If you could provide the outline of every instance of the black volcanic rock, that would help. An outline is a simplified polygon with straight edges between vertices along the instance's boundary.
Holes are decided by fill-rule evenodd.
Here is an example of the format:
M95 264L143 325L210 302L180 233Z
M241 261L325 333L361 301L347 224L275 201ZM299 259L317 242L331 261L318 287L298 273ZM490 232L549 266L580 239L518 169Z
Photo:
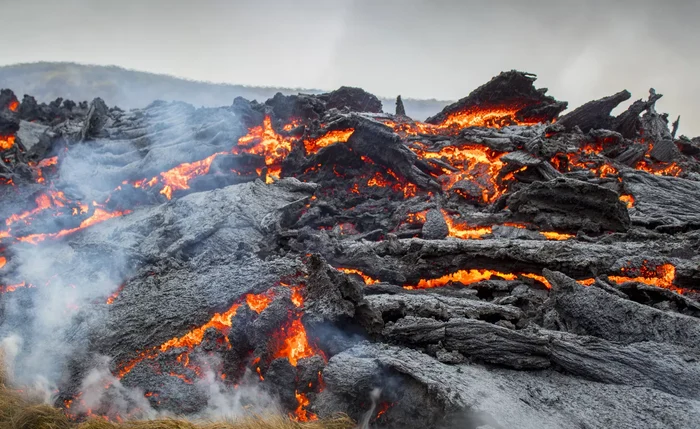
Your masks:
M348 87L343 86L336 90L326 94L319 95L318 98L326 102L326 109L337 109L343 111L378 113L382 113L382 103L377 97L360 88Z
M422 228L422 234L425 239L443 239L448 236L449 232L448 226L442 214L439 210L432 209L427 212L426 216L426 220Z
M568 113L560 118L557 123L561 125L570 131L576 126L585 133L593 129L610 129L613 118L610 114L614 108L631 97L631 94L626 89L613 95L597 100L591 101Z
M513 213L514 219L531 221L545 230L551 230L569 232L576 232L580 230L585 232L624 231L628 230L630 226L630 219L626 208L615 192L603 187L572 179L559 178L548 182L536 182L524 189L514 193L507 200L508 207Z
M474 109L493 109L501 107L517 108L514 119L521 121L537 121L548 122L557 117L559 113L566 109L567 103L556 101L553 97L545 95L547 89L536 89L534 85L535 75L513 70L508 72L502 72L487 83L476 89L466 97L444 108L440 113L427 119L426 122L432 124L439 124L445 121L450 115Z

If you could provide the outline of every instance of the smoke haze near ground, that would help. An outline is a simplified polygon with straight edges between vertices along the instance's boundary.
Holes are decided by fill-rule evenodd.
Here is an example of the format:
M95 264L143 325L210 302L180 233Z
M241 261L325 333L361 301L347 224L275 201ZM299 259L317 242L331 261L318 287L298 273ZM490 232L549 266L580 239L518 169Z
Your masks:
M199 1L169 0L135 1L69 0L60 2L2 0L4 34L14 35L1 48L0 64L42 61L64 61L119 66L200 80L255 85L332 89L342 85L359 86L379 95L445 99L458 99L502 70L519 69L539 74L539 84L550 88L550 93L574 106L627 88L635 99L644 98L651 85L664 95L658 109L685 116L680 131L692 135L700 134L700 126L689 120L700 115L700 83L693 72L700 66L700 31L694 23L700 15L700 3L685 1L656 2L623 0L618 2L557 0L484 2L468 1L389 0L380 2L356 1Z

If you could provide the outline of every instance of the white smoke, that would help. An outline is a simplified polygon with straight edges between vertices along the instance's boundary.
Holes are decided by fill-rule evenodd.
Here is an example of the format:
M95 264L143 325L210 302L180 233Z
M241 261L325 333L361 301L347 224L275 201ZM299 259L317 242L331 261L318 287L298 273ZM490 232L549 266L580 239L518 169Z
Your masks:
M8 264L0 275L0 284L4 285L21 281L33 286L30 291L23 288L2 295L1 344L12 384L36 391L45 403L54 405L59 387L78 382L80 394L70 404L70 414L77 414L98 411L107 415L148 419L170 417L170 413L154 410L142 389L126 386L110 372L114 365L110 357L89 355L91 325L102 324L110 308L104 301L137 271L130 259L132 250L122 243L111 243L112 238L99 223L82 232L57 239L48 239L35 245L19 243L8 248ZM102 146L99 142L73 145L63 158L56 181L56 189L65 191L68 198L85 204L104 203L115 179L138 170L145 163L152 167L168 162L177 163L199 159L200 152L213 149L204 147L190 148L167 141L154 141L155 148L147 158L140 158L143 150L122 141ZM211 368L220 368L222 363L210 357L203 367L203 377L196 382L197 387L207 395L207 407L196 417L208 419L231 419L249 415L282 414L281 408L275 398L260 388L256 376L245 377L236 387L222 381ZM72 366L76 359L83 379L70 379ZM66 219L56 218L55 230L66 229L60 222ZM19 204L11 212L18 213L27 209ZM123 169L113 166L128 163ZM91 361L91 368L82 367ZM174 127L185 127L182 122Z

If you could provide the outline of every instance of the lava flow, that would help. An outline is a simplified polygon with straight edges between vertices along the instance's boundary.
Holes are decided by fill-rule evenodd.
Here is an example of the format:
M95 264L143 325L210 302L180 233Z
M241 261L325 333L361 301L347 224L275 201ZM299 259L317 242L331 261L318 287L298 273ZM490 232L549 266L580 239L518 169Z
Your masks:
M511 125L519 125L523 126L532 125L537 125L541 121L518 121L514 119L515 115L521 108L517 106L508 106L510 107L482 108L475 108L451 114L437 127L444 129L461 129L469 127L480 127L499 128Z
M36 244L49 238L60 238L74 233L78 231L113 218L125 215L131 213L129 210L109 212L96 206L93 215L82 221L78 227L59 231L55 233L37 234L31 234L26 236L16 237L18 241Z
M490 226L478 227L472 227L455 222L443 209L442 212L443 216L447 224L449 233L448 234L449 237L454 237L464 239L481 239L485 235L492 233L492 229Z
M441 180L443 189L447 191L451 189L460 181L470 181L482 188L480 198L485 203L490 203L494 201L506 191L505 187L499 185L497 179L504 164L500 159L501 155L494 154L486 148L474 145L467 145L463 146L445 146L437 152L428 151L414 146L410 148L423 160L437 159L446 162L456 170L454 171L445 171L444 179Z
M8 150L12 148L15 144L15 136L0 136L0 150Z
M374 279L369 276L365 274L359 270L351 268L337 268L337 271L338 270L345 273L345 274L354 275L361 277L366 285L372 285L380 282L379 281L379 280Z
M304 144L307 155L311 155L316 153L322 148L338 142L346 143L355 130L351 129L347 129L345 130L336 130L330 131L318 138L314 139L308 139L304 140Z
M608 279L616 283L621 284L627 282L637 282L671 290L681 291L681 289L674 286L675 274L675 266L669 263L650 268L646 266L646 264L639 268L639 275L634 277L622 276L608 276ZM627 269L623 267L621 270L623 273L627 271Z
M494 277L504 280L513 280L517 279L517 275L510 273L502 273L497 271L484 269L471 269L467 270L459 270L453 273L447 274L438 278L430 279L420 279L416 285L404 285L404 288L409 290L418 289L426 289L440 287L453 283L460 283L466 286L478 282L489 280Z

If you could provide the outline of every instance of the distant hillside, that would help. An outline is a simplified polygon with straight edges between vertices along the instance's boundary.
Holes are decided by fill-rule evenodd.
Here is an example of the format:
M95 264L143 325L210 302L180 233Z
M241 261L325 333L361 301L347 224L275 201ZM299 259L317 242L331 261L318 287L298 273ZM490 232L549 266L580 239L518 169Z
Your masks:
M96 97L101 97L110 105L115 105L126 109L146 106L154 100L179 100L198 106L217 106L230 105L235 97L240 96L250 100L264 101L278 92L285 94L308 93L319 93L324 91L316 89L261 87L213 83L189 80L165 75L129 70L114 66L94 66L71 63L58 63L43 62L6 66L0 66L0 88L11 88L21 100L24 93L36 97L38 101L48 102L60 97L76 101L91 100ZM441 110L449 101L404 99L404 104L408 115L416 119L423 119ZM395 99L382 99L384 111L394 113Z

